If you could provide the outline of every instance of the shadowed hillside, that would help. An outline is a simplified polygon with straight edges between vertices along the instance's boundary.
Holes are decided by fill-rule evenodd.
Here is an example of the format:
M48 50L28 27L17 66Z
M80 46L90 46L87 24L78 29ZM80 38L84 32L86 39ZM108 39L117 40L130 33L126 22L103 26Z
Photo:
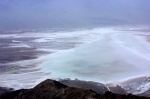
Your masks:
M31 89L23 89L6 93L0 96L0 99L150 99L150 98L135 96L130 94L128 95L124 95L114 94L110 92L106 92L105 94L99 94L94 91L90 90L86 90L78 88L70 87L67 86L63 84L53 80L52 80L49 79L42 82L33 88Z

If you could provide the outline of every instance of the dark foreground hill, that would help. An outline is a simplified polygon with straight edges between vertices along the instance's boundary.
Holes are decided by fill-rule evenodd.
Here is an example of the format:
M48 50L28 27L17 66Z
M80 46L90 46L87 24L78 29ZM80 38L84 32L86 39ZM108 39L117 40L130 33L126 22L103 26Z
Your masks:
M107 92L103 94L99 94L94 91L90 90L81 89L79 88L69 87L59 82L52 80L49 79L42 82L33 88L31 89L23 89L15 91L5 93L0 96L0 99L150 99L150 98L135 96L130 94L128 95L124 95L114 94L110 92Z

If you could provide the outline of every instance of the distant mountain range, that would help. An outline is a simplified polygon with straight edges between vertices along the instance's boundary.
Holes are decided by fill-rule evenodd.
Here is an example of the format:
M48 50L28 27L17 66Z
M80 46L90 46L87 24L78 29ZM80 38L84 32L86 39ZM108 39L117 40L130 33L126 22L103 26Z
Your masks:
M72 87L70 87L61 83L60 82L48 79L42 82L33 88L29 89L22 89L14 91L7 90L7 92L6 92L0 95L0 99L150 99L150 98L146 97L135 96L130 94L126 95L116 94L106 90L108 89L104 87L102 87L104 92L104 90L108 92L103 93L98 93L90 89L84 89ZM63 82L65 83L64 80ZM87 85L86 83L85 86ZM100 85L102 86L102 84Z

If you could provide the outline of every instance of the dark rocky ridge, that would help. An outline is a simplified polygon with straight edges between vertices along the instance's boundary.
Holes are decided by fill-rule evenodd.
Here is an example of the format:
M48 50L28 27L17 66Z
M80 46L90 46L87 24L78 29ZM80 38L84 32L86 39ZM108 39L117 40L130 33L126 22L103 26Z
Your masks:
M84 89L90 89L101 94L103 94L108 91L110 91L114 93L121 94L126 94L127 96L127 91L120 86L118 85L113 87L107 86L101 83L90 81L84 81L76 79L75 80L65 79L60 79L59 82L66 85L70 87L74 87Z
M81 89L85 89L89 90L90 89L96 92L103 94L108 91L109 91L107 87L106 89L106 86L104 84L91 81L84 81L76 79L75 80L65 79L61 79L63 80L59 80L59 82L70 87L81 88Z
M42 82L33 88L31 89L23 89L15 91L5 93L5 94L0 95L0 99L150 99L150 98L142 97L131 95L132 94L126 95L114 94L110 92L107 92L103 94L98 94L98 93L94 91L89 89L90 90L81 89L79 88L69 87L59 82L52 80L49 79Z
M0 95L6 93L6 92L10 92L14 90L13 88L0 87Z

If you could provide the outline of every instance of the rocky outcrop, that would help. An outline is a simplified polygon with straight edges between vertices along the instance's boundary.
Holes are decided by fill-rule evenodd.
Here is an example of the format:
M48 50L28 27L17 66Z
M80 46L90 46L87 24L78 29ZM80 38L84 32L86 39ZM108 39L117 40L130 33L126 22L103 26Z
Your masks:
M136 96L129 94L131 95L124 95L114 94L110 92L106 92L105 94L99 94L96 92L92 90L87 90L78 88L70 87L67 86L59 82L52 80L49 79L42 82L33 88L31 89L23 89L6 93L0 96L0 99L148 99L150 98Z
M70 87L74 87L84 89L90 89L98 93L103 94L108 91L110 91L117 94L126 94L127 95L128 94L126 90L120 86L118 85L114 86L104 85L104 84L91 81L84 81L76 79L75 80L65 79L60 79L59 82L66 85Z
M127 95L128 94L126 90L121 87L121 86L118 85L113 87L110 86L109 89L111 92L118 94L126 94Z
M14 90L13 88L0 87L0 95L6 93L6 92L10 92Z
M70 87L81 88L81 89L85 89L89 90L90 89L98 93L103 94L108 91L110 91L108 89L104 84L91 81L84 81L76 79L74 80L66 79L62 79L60 80L59 81L59 82L66 85Z

